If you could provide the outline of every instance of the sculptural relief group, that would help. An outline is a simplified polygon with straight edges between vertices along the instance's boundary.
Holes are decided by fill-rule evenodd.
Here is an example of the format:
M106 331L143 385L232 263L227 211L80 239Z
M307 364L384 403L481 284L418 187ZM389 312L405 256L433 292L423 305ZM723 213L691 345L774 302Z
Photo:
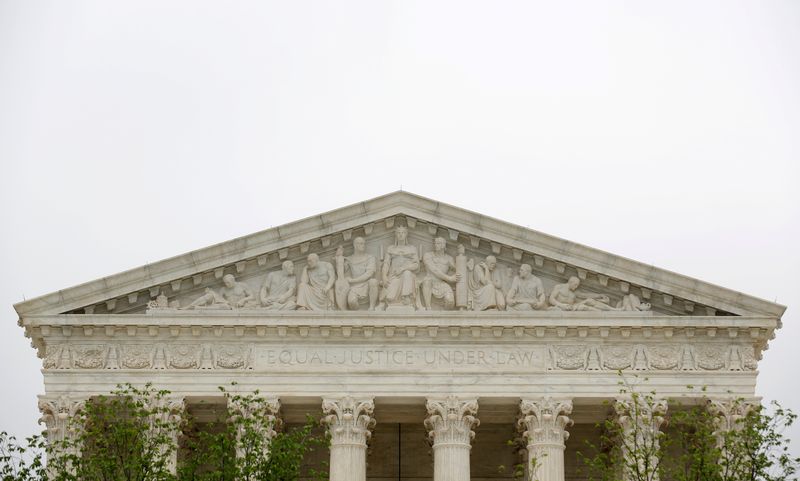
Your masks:
M194 310L220 310L243 309L327 311L331 310L408 311L430 310L515 311L556 310L561 311L647 311L651 306L630 293L613 303L608 296L580 290L580 278L571 276L565 283L555 285L548 293L529 264L520 264L509 288L504 289L495 256L490 255L482 259L466 258L464 245L459 245L455 258L446 252L447 242L442 236L433 239L433 250L420 256L419 248L408 243L408 228L401 226L394 230L394 244L380 248L380 259L367 252L365 238L357 237L352 241L353 253L345 257L343 245L338 247L332 262L322 261L316 253L309 254L298 278L293 261L283 261L281 269L267 274L258 293L229 273L222 277L223 285L218 291L206 287L205 293L183 308L176 301L170 302L163 294L149 304L150 309L171 308Z

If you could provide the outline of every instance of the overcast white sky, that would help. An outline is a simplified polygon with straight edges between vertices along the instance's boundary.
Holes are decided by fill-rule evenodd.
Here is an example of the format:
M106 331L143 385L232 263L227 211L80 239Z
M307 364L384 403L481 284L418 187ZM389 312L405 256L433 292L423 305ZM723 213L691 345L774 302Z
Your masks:
M758 393L800 411L800 386L797 381L800 294L797 281L800 260L800 1L742 0L640 1L318 1L0 1L0 362L0 428L22 435L38 431L35 396L43 391L39 362L16 322L14 302L403 188L422 195L788 305L784 325L762 360Z

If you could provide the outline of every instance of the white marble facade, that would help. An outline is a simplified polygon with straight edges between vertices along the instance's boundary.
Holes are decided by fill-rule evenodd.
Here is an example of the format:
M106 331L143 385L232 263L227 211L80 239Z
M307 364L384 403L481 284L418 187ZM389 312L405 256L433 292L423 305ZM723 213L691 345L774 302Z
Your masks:
M153 381L186 402L211 395L234 380L242 391L257 389L275 399L275 415L289 416L300 408L322 413L331 434L331 479L365 479L368 455L367 446L376 422L416 426L427 433L431 448L432 477L438 481L470 479L470 448L488 426L521 426L528 455L547 460L537 468L537 479L563 481L573 416L584 423L603 416L598 407L619 397L618 372L647 375L649 386L665 399L695 397L686 385L701 385L718 398L753 397L759 357L781 322L782 306L409 194L399 192L17 304L20 321L42 360L45 389L40 402L44 422L54 439L67 435L63 421L89 396L110 391L117 383Z

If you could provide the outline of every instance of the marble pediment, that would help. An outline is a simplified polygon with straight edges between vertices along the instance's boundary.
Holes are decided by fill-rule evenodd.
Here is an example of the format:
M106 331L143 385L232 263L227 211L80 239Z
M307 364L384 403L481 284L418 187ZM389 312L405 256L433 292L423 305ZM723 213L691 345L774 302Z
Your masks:
M232 313L252 315L269 311L270 315L297 315L296 310L359 311L374 309L376 314L443 311L498 314L502 311L524 311L533 316L560 315L571 310L623 315L712 316L758 316L781 318L783 306L455 207L405 192L397 192L192 252L14 305L20 317L72 314L152 314L177 316ZM530 278L537 279L545 302L517 302L539 295ZM523 265L529 266L530 274L520 272ZM567 298L552 295L560 289Z

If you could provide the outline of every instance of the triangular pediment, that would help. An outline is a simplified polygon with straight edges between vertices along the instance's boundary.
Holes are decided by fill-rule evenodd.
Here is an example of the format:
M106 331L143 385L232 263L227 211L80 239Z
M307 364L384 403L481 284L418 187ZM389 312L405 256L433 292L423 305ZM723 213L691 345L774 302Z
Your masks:
M224 276L230 274L257 294L268 273L278 271L285 260L292 260L298 281L309 254L316 253L322 262L336 263L336 250L342 246L345 257L353 254L353 241L357 236L366 240L366 254L375 258L379 271L388 249L395 241L395 231L398 226L408 227L408 246L413 246L418 257L434 251L433 239L440 236L446 240L446 253L454 259L459 256L458 245L462 245L470 269L492 255L498 261L493 276L501 291L509 290L521 264L529 264L548 295L555 286L575 277L580 280L580 292L605 296L610 307L620 306L624 297L634 295L637 300L650 305L654 314L683 316L738 315L780 317L786 308L780 305L525 228L405 192L397 192L212 246L16 304L15 308L21 317L67 314L129 314L146 312L160 294L166 300L164 313L175 307L185 308L207 292L221 289ZM417 289L426 276L425 265L415 272Z

